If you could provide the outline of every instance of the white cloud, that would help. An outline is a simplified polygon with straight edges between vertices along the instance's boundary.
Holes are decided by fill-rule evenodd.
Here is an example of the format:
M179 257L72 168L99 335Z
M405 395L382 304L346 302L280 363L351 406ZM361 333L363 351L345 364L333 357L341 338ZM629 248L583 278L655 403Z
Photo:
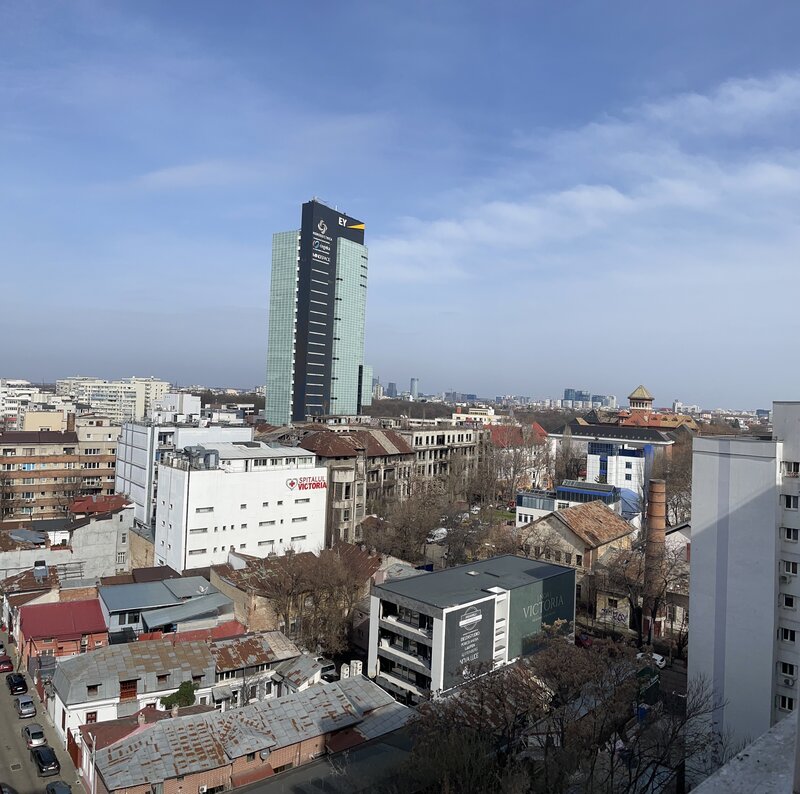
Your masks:
M263 167L251 164L227 161L208 161L197 163L167 167L146 173L133 180L136 185L150 189L181 189L203 187L218 187L256 181L263 178Z

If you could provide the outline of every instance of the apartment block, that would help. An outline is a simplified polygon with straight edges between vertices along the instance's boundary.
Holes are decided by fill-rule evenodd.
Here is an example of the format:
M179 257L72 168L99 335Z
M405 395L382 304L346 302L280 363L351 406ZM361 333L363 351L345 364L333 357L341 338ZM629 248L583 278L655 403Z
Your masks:
M170 386L168 382L151 378L133 377L121 380L105 380L89 377L77 376L58 380L56 384L56 394L90 405L93 411L107 416L116 424L133 419L142 419L149 415L154 402L169 392Z

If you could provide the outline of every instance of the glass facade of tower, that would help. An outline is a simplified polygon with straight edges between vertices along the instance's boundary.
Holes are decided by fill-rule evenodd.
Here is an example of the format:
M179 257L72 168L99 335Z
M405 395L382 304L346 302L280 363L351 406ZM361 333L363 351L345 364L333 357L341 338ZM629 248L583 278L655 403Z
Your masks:
M266 409L264 418L273 425L304 421L308 416L356 414L360 409L367 279L367 250L364 245L364 224L316 200L303 204L301 231L276 234L273 241L273 268L271 285Z
M331 399L330 413L341 415L357 415L360 398L359 389L359 367L363 364L364 332L366 305L368 257L366 246L341 238L338 241L335 298L335 310L333 328Z
M278 426L289 424L291 417L291 409L294 362L299 233L295 231L277 233L273 235L272 260L266 388L265 419L268 423Z

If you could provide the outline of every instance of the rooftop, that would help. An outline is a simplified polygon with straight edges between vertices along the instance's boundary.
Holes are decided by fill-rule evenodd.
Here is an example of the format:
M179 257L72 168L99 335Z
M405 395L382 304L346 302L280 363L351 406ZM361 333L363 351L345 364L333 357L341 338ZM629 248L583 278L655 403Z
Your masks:
M653 396L643 385L639 385L628 397L629 400L654 400Z
M203 449L218 451L220 460L287 457L313 457L313 453L296 447L277 446L255 441L245 441L241 442L228 442L210 443L202 445Z
M272 700L251 704L235 710L174 718L161 721L97 752L96 762L107 790L114 790L161 782L178 776L206 771L229 765L236 759L254 752L269 752L355 725L363 721L366 713L385 708L396 711L398 704L378 686L361 675L335 683L315 686L298 693ZM403 713L408 720L413 712L407 708Z
M72 431L6 431L0 433L0 444L12 446L27 444L39 445L66 444L78 444L78 437L76 432Z
M429 573L425 573L406 579L390 580L380 585L376 585L373 589L409 598L439 608L447 608L478 599L486 594L489 588L500 587L505 590L510 590L569 572L571 568L511 555L504 555L485 560Z
M61 639L79 638L85 634L106 632L105 620L98 599L83 601L61 602L22 606L19 611L20 630L26 639L36 639L54 637Z
M101 586L98 591L109 612L128 610L154 609L181 603L181 599L166 587L165 582L147 582Z
M215 592L182 601L174 605L146 611L141 616L143 623L148 630L156 629L209 615L219 615L219 610L228 607L232 607L233 601L225 595L216 591Z
M556 437L563 437L568 431L571 436L584 439L616 441L624 442L629 441L647 442L659 445L669 445L675 442L665 433L653 428L641 427L633 427L603 424L589 424L578 421L573 421L549 435Z
M633 527L616 513L599 500L576 505L552 513L536 520L530 525L536 525L542 522L549 522L558 521L568 528L584 542L589 548L596 548L612 541L630 534L634 531Z
M400 434L390 430L369 429L350 431L340 433L328 430L311 433L300 442L300 447L313 452L324 458L339 457L354 457L364 450L367 457L380 457L396 455L410 455L414 453L413 449Z

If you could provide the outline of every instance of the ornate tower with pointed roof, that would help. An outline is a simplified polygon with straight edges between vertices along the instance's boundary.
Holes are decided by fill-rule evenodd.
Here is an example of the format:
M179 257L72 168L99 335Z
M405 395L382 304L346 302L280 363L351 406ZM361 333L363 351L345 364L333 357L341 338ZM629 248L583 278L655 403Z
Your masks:
M631 410L646 411L651 412L654 400L653 396L643 385L639 385L629 396L629 406Z

